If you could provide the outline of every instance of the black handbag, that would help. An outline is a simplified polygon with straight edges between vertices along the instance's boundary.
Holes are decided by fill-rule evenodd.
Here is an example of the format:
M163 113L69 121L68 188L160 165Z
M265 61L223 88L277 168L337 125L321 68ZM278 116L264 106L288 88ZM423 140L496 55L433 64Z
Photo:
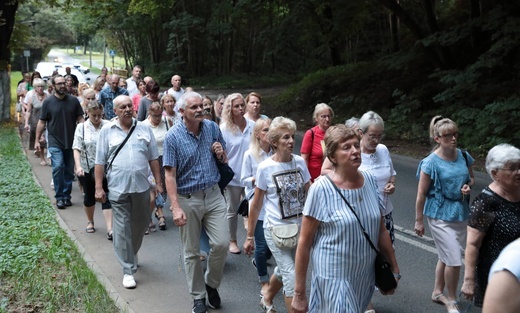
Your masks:
M220 174L220 179L218 183L219 187L220 188L222 193L226 187L233 178L235 173L227 163L222 163L215 158L216 162L218 170Z
M352 212L356 218L360 226L364 236L368 241L372 249L376 252L375 266L375 284L378 288L384 292L387 292L397 288L397 282L391 269L391 267L379 250L374 245L362 224L357 214L353 209L350 204L337 187L329 176L325 175Z
M244 197L244 198L240 203L238 207L237 214L240 215L244 217L248 217L249 213L249 201L253 198L254 194L254 192L253 191L249 197Z

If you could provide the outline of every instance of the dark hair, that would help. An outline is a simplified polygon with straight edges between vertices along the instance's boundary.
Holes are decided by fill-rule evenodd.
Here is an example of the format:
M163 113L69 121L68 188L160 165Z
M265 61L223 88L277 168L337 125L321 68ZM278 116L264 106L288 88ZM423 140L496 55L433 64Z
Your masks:
M60 77L64 78L65 77L59 74L58 74L54 76L53 76L51 80L52 85L55 85L55 79Z
M146 92L151 93L158 93L160 91L160 87L158 83L156 81L152 80L146 84Z

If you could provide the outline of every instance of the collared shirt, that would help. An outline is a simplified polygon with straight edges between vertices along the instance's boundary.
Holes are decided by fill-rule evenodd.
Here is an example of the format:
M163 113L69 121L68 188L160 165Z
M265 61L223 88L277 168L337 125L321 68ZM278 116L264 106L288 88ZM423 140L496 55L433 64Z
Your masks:
M163 159L163 166L168 166L176 169L177 194L188 194L203 190L217 184L220 179L220 175L218 170L213 152L211 148L214 142L219 141L225 150L225 142L220 131L217 124L211 121L203 120L200 125L200 131L198 136L196 136L186 128L184 121L175 124L167 133L163 146L164 150Z
M226 123L221 124L220 127L223 137L227 144L227 148L226 151L229 165L235 173L235 175L229 185L234 186L244 187L240 180L241 176L241 171L244 157L244 153L248 150L255 122L246 118L246 125L243 131L240 131L237 126L232 130L228 127Z
M91 122L89 118L83 123L78 124L75 131L73 144L72 149L80 151L81 156L80 160L81 166L87 173L95 164L96 150L97 143L101 129L109 122L103 119L97 129Z
M102 89L99 94L99 101L104 107L105 119L110 120L117 116L114 112L113 101L117 96L122 95L129 95L128 91L126 89L118 87L115 92L109 87Z
M149 161L158 159L159 156L155 139L150 127L138 121L135 130L115 158L107 173L108 187L111 193L121 194L126 193L138 193L143 192L149 189L148 176ZM118 119L113 120L102 128L98 139L95 164L103 165L109 164L117 147L123 142L128 133L122 129ZM132 123L136 123L135 118Z
M126 80L127 86L127 88L126 88L131 98L135 95L139 93L138 87L135 80L131 77Z

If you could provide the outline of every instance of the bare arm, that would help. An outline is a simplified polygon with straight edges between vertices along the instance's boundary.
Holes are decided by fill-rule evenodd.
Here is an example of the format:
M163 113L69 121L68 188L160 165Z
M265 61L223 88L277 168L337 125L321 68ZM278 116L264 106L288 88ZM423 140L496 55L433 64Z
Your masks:
M302 222L299 240L295 258L295 281L294 296L292 302L292 310L296 313L305 313L308 309L308 301L306 293L306 283L310 252L314 238L320 224L320 221L310 216L304 216Z
M180 227L186 225L186 216L184 212L180 206L178 202L177 188L176 177L176 168L168 167L170 166L165 166L165 180L169 199L170 197L171 208L173 215L173 220L175 224Z
M304 160L307 167L308 167L309 158L309 154L301 153L301 155L300 155L303 159Z
M479 250L486 233L478 230L470 226L467 226L467 243L465 253L465 264L464 281L461 290L464 295L467 299L473 298L475 289L475 276L476 262L478 258L479 254Z
M77 176L79 177L84 176L84 170L81 165L81 151L76 149L74 149L73 152L74 159L76 171Z
M46 122L42 120L39 120L37 125L36 134L36 138L35 142L34 147L36 151L40 151L40 144L39 139L41 136L46 126Z
M32 108L33 97L30 97L28 100L26 97L26 111L27 109L25 116L25 126L24 128L28 131L30 131L29 122L32 111L33 106ZM35 137L38 138L40 137Z
M520 311L520 297L518 296L520 293L520 283L517 278L510 272L506 270L502 270L502 271L494 273L489 281L484 298L482 313L494 313L498 312L503 313L516 313Z
M417 194L416 203L416 212L415 225L414 229L417 235L421 237L424 235L424 229L423 212L427 194L431 181L431 177L422 171L421 170Z
M321 171L321 175L328 175L328 174L333 172L334 168L334 166L332 162L327 158L325 158L323 163L322 166Z
M254 229L255 231L257 221L263 205L263 200L265 195L265 191L256 187L254 196L250 204L248 223L247 239L244 243L244 249L246 254L250 256L254 248Z
M156 182L157 182L156 187L156 191L159 193L163 193L163 189L161 181L162 181L160 173L160 168L159 161L157 160L151 160L153 161L149 161L149 164Z
M105 166L101 164L96 164L95 167L95 197L96 201L102 203L106 202L106 194L103 188L103 182L104 176Z

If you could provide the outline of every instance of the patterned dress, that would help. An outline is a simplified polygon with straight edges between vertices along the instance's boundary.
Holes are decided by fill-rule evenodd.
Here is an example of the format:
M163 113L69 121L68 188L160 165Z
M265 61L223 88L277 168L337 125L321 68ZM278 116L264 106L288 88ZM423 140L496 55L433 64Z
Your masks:
M475 284L476 282L474 300L476 306L482 307L484 294L488 283L488 275L492 265L498 257L501 251L510 243L520 237L520 202L511 202L499 196L487 186L475 199L471 206L470 217L467 225L485 233L479 252L478 258L476 263Z
M311 256L313 267L309 307L309 312L336 312L355 313L364 312L373 294L375 281L374 264L376 254L363 235L357 219L337 192L328 179L322 178L312 185L309 191L303 214L321 221L313 242ZM372 241L377 245L381 218L381 211L375 178L370 173L362 172L365 182L362 188L351 190L340 190L356 212Z

